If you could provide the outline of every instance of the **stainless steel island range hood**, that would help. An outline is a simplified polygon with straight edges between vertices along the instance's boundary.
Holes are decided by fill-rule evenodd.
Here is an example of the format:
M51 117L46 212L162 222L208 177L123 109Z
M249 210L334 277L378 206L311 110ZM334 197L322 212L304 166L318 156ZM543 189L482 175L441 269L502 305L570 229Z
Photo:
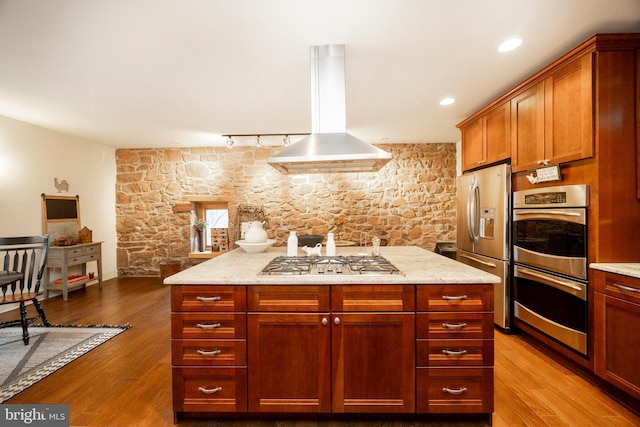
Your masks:
M279 153L267 159L268 163L285 174L304 173L359 172L376 172L392 158L391 154L346 133L346 122L344 45L325 45L323 46L311 46L310 50L312 99L312 134L286 148Z

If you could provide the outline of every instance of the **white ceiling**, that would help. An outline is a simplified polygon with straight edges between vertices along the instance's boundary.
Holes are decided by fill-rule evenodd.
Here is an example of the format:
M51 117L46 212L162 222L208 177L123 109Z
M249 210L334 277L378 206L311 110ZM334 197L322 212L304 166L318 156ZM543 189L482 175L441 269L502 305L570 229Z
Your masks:
M595 33L640 31L640 0L46 0L0 0L0 114L9 117L120 148L223 145L221 134L311 132L309 45L346 44L347 131L370 143L455 142L460 137L454 125ZM497 53L498 44L514 35L525 40L521 48L506 54ZM437 103L446 96L458 100L452 106L442 107Z

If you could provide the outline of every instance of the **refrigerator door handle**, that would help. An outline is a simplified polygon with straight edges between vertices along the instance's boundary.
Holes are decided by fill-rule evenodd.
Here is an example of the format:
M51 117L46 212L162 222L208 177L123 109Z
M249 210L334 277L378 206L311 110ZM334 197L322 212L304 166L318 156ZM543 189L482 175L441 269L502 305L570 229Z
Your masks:
M484 261L474 257L462 254L458 254L459 257L465 258L483 265L494 268L497 268L497 264L489 262Z
M479 231L480 226L479 222L480 216L480 192L477 180L475 176L469 188L469 199L467 205L467 216L469 237L471 241L476 242L479 240Z

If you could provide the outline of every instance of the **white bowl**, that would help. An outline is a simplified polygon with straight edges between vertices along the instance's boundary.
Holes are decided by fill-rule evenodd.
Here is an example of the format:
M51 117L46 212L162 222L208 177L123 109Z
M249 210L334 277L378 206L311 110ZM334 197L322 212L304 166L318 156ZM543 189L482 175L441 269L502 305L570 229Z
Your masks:
M269 239L265 242L259 243L249 243L242 240L236 241L236 244L242 248L245 252L250 253L260 253L264 252L277 241L274 239Z

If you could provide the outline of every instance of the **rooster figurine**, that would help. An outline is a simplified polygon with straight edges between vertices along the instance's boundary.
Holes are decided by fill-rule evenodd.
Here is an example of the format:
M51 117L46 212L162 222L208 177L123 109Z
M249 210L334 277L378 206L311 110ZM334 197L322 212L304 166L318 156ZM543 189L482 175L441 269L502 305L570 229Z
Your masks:
M63 179L62 181L59 181L58 178L54 178L54 184L59 193L63 191L67 193L69 189L69 185L67 181Z

